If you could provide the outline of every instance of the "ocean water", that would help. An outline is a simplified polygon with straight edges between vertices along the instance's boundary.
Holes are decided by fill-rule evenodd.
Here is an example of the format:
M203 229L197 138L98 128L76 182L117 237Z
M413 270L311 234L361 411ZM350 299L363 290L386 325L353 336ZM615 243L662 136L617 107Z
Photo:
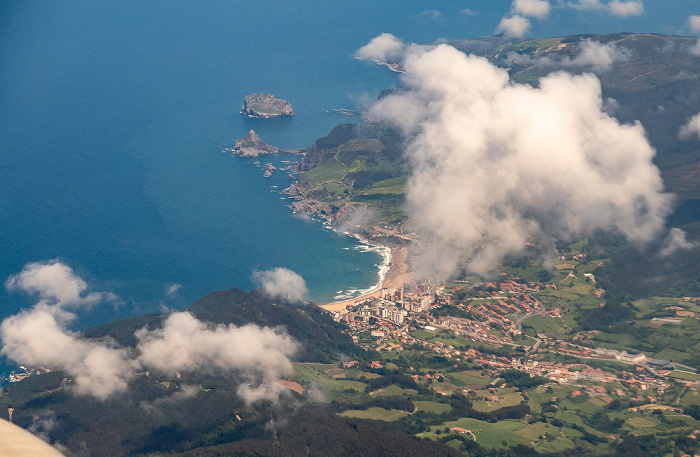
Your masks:
M93 2L60 0L49 2L0 0L0 281L20 271L26 263L57 258L73 267L96 290L111 291L123 298L120 306L102 305L81 317L78 327L102 323L115 318L168 309L181 309L210 291L235 287L252 289L251 272L276 267L288 267L305 277L312 301L326 301L341 293L370 287L377 282L379 253L360 247L356 240L325 230L320 223L292 215L279 191L290 183L284 171L266 180L254 160L232 157L219 151L253 128L270 144L286 148L305 147L340 123L359 121L326 110L337 108L362 109L385 88L398 84L398 76L382 67L353 60L353 52L379 33L390 32L407 41L423 42L490 35L512 2L503 0L417 1L293 2L278 0L186 2L154 1ZM639 31L684 34L687 15L699 13L685 0L645 1L645 15L618 19L602 12L583 12L557 7L546 20L533 20L532 36ZM243 118L238 112L246 93L268 91L290 101L298 115L293 118L261 120ZM34 299L0 289L0 319L31 305ZM175 283L182 286L173 298L164 291ZM272 158L276 165L289 157Z

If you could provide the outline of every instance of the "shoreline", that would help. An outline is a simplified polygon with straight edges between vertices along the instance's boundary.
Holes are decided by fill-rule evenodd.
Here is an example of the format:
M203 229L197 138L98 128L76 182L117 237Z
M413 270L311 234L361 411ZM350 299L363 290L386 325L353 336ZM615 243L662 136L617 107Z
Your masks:
M393 248L368 242L368 241L356 235L353 235L365 243L373 246L385 248L389 252L385 256L385 260L380 269L380 279L376 285L354 298L337 301L318 306L330 312L345 312L348 306L353 306L356 302L372 298L378 298L382 289L390 287L401 287L412 280L414 273L408 271L407 257L408 251L407 247Z

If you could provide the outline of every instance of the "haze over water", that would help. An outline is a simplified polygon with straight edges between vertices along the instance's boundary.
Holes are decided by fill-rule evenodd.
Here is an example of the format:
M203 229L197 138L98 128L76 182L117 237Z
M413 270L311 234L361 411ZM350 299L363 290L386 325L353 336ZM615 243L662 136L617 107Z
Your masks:
M81 318L80 326L105 322L113 318L185 307L208 292L235 287L252 289L251 272L276 267L290 268L305 277L313 301L329 300L340 290L371 287L377 280L378 254L359 251L355 240L324 230L320 224L293 216L278 192L290 183L283 171L266 180L252 161L219 153L252 128L266 141L279 147L306 147L340 123L359 120L326 112L334 108L362 109L383 89L398 84L398 77L384 68L353 60L354 51L380 33L389 32L407 41L424 42L491 35L511 1L473 0L440 2L438 7L427 1L359 1L337 5L319 1L299 3L274 0L248 2L225 1L194 4L183 2L0 2L0 212L0 281L20 271L26 263L58 258L75 269L95 289L115 292L124 301L116 310L105 304ZM681 0L645 1L645 15L619 19L603 13L556 8L545 21L533 20L532 37L627 31L681 34L692 6ZM268 91L290 101L298 115L290 119L258 120L243 118L238 112L246 93ZM0 318L32 304L34 299L0 290ZM165 291L175 284L183 286L171 297Z

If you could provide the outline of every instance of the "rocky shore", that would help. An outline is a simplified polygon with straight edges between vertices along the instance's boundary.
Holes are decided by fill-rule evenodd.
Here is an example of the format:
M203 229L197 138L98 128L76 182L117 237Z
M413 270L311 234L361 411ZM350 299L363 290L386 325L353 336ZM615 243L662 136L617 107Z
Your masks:
M290 197L295 200L289 205L293 212L306 214L313 217L318 217L324 219L332 228L338 228L349 223L355 213L358 209L356 205L344 203L339 205L307 197L304 187L296 182L283 191ZM367 236L364 230L354 230L353 228L352 232L357 233L363 236Z

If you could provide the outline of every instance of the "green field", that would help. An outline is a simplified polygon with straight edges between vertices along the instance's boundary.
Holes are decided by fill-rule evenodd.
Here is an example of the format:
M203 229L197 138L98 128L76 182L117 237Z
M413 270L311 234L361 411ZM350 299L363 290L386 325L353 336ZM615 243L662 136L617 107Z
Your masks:
M486 385L490 384L493 380L492 378L484 377L478 377L474 376L464 373L449 373L444 375L451 379L455 385Z
M393 409L391 410L375 407L371 407L366 410L348 410L340 413L341 416L362 419L376 420L393 421L408 415L409 413L402 411Z
M414 389L405 389L395 385L391 385L378 392L371 395L376 396L408 396L417 395L418 392Z
M312 182L339 181L345 173L345 169L342 164L332 159L330 159L317 167L303 174L304 178Z
M626 425L636 429L643 428L652 428L658 425L659 421L648 418L642 417L634 417L626 421Z
M407 178L404 176L381 181L375 183L367 189L358 192L363 195L384 194L392 194L401 195L403 194Z
M473 407L477 410L487 412L493 411L500 408L510 406L514 406L520 404L523 398L520 394L515 392L503 395L498 395L500 400L496 401L484 400L479 401L475 401Z
M413 401L415 406L418 411L425 411L440 414L451 410L451 406L448 404L431 401Z
M430 431L418 434L419 437L426 437L432 439L437 439L438 435L434 431L446 428L459 427L472 431L478 443L487 447L503 447L502 443L505 439L509 446L513 446L519 444L528 445L530 441L513 433L526 427L524 423L513 421L501 421L494 423L490 423L470 418L462 418L455 421L446 422L437 426L430 427Z
M551 335L561 335L567 333L570 329L565 328L563 324L562 319L549 317L547 316L535 315L530 317L529 317L523 321L523 325L529 327L533 327L537 333L543 333Z
M338 380L331 378L322 371L335 367L335 365L294 363L295 375L289 378L298 382L303 380L312 382L317 384L326 390L341 392L347 389L351 389L359 392L363 392L367 385L358 381L344 380L342 379Z
M668 374L669 377L690 381L700 381L700 375L695 373L692 373L684 371L674 370Z

